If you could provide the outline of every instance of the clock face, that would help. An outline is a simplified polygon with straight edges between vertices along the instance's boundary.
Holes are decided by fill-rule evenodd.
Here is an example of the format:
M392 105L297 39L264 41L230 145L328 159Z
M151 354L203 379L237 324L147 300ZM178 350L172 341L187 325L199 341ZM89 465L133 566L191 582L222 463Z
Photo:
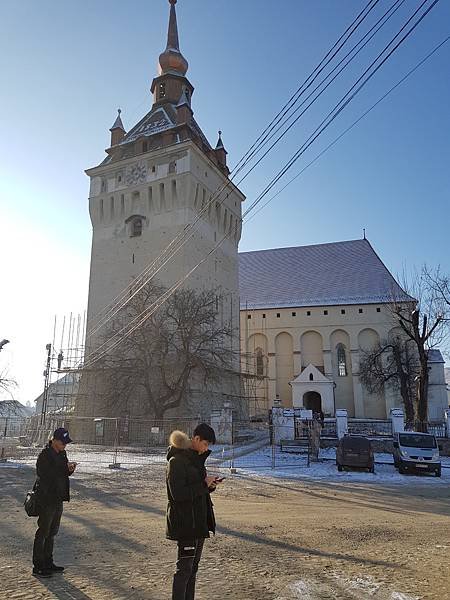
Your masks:
M126 181L128 185L134 185L145 182L147 174L147 167L142 163L137 163L132 165L128 168L126 177Z

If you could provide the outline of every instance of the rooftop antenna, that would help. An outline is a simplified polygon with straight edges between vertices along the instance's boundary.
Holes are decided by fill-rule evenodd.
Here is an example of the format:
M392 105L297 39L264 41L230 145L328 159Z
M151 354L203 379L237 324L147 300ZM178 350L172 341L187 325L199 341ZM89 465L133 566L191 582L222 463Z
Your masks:
M367 229L363 228L363 239L366 240L366 230Z

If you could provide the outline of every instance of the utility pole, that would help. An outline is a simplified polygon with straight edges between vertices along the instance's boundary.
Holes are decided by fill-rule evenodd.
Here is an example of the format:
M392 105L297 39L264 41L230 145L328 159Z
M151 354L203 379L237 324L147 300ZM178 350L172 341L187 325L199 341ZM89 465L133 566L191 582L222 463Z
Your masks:
M45 379L44 387L43 398L41 413L40 425L42 426L44 423L47 410L47 406L49 386L50 375L51 369L50 370L51 364L51 356L52 346L50 343L46 345L47 355L47 359L46 368L43 374Z

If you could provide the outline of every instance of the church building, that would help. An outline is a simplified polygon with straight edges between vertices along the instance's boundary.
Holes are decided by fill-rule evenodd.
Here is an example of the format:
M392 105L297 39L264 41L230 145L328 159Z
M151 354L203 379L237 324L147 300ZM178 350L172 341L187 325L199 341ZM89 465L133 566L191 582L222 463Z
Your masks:
M334 415L337 408L346 408L350 417L387 418L390 408L399 406L398 395L388 389L382 394L369 394L359 380L359 363L362 352L390 335L394 327L387 305L393 295L399 300L411 302L384 265L367 239L318 245L238 253L241 232L243 193L230 181L226 152L220 133L215 147L211 146L194 117L192 101L195 88L187 77L188 63L180 49L175 5L178 0L169 0L170 10L167 45L159 57L159 73L151 83L148 112L127 132L120 111L110 130L111 138L106 158L98 165L85 171L90 179L89 209L93 232L87 320L86 364L103 343L100 325L106 308L129 292L144 271L155 281L169 288L182 281L184 286L199 290L214 290L220 299L219 318L227 320L236 332L233 348L238 356L240 343L243 373L248 373L247 383L253 378L255 403L249 412L265 414L277 397L284 407L302 406ZM217 408L227 400L244 403L245 398L237 376L239 365L237 360L232 376L203 393L203 408ZM79 413L94 415L97 408L89 390L83 395L85 406L78 406Z
M399 330L389 310L390 299L414 305L414 300L403 291L381 260L367 239L240 253L241 348L243 371L253 371L257 376L253 413L263 413L277 401L284 407L302 407L334 417L336 409L346 409L349 417L383 419L389 417L390 409L402 407L400 393L386 386L384 393L372 394L362 385L359 375L359 362L364 351L369 351L380 341L387 340ZM447 405L445 392L442 357L438 351L430 352L429 419L441 421Z

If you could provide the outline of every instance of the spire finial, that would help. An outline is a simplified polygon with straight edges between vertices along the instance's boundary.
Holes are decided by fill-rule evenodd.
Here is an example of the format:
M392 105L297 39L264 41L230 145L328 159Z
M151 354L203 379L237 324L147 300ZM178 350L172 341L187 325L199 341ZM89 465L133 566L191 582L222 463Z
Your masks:
M174 71L185 75L188 68L188 64L186 60L180 52L177 19L175 5L178 0L169 0L170 8L170 14L166 49L160 56L159 61L162 74L168 71Z

